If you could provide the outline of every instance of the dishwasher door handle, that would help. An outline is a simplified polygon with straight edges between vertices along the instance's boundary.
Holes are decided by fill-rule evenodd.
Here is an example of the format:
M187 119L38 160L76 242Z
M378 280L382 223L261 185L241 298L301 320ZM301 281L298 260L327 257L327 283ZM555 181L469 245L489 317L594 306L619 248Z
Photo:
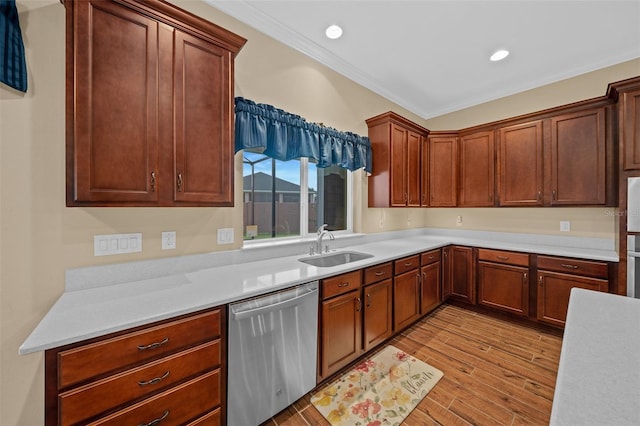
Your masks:
M284 309L302 303L306 297L318 291L319 289L315 288L310 290L305 293L284 301L279 302L261 307L237 312L233 312L233 320L240 320L254 316L259 315L266 312L270 312Z

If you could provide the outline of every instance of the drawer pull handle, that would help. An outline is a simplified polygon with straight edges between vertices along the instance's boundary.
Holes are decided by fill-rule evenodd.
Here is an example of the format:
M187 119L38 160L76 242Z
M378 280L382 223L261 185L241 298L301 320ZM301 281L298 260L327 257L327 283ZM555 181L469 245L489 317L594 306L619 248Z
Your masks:
M578 269L579 267L580 266L568 264L561 264L562 267L570 269Z
M153 426L158 424L168 417L170 411L166 409L162 416L151 421L147 423L141 423L137 426Z
M412 262L405 262L404 265L406 267L410 267L412 266Z
M507 260L510 258L507 256L497 255L497 258L501 260Z
M338 285L339 288L343 288L349 286L349 282L343 282L339 284Z
M169 376L170 372L168 369L162 376L158 377L156 377L147 381L138 381L138 385L140 386L144 386L153 384L157 383L161 381Z
M162 340L163 341L157 342L156 342L146 345L141 345L137 346L138 350L142 351L143 350L154 349L163 345L169 342L169 338L167 337Z
M379 276L377 277L384 275L384 271L377 271L379 272L375 272L375 276Z

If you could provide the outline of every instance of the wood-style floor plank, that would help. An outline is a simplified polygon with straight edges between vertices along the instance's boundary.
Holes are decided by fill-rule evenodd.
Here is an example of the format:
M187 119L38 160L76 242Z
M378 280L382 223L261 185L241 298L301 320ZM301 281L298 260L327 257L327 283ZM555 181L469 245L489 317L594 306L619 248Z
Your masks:
M389 343L443 371L444 376L403 422L402 426L445 425L546 425L549 420L562 340L561 332L524 323L452 305L445 304L394 338ZM263 425L312 426L329 424L310 402L310 395L307 395Z

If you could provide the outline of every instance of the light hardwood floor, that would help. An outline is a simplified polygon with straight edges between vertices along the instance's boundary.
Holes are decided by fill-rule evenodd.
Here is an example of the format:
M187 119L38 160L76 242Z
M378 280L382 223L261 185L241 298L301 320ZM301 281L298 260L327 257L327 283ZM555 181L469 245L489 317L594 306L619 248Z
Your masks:
M426 317L393 339L389 343L443 371L445 375L402 424L409 426L442 425L546 425L549 421L562 339L560 331L538 328L533 325L519 323L447 304L441 306ZM277 425L300 426L329 424L310 402L310 395L307 395L263 425L270 426Z

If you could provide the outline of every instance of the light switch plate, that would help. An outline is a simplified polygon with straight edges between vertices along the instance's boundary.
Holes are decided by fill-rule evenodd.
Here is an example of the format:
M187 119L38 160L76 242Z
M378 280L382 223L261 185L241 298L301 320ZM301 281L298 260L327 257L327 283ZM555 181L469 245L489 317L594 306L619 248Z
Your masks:
M560 221L560 231L563 232L570 232L570 221Z
M217 230L217 245L232 244L234 241L234 232L233 228L222 228Z
M176 232L174 231L165 231L167 232L162 232L162 250L167 250L176 249Z
M142 233L132 233L130 234L118 234L98 235L94 235L94 256L100 256L120 254L133 253L142 251Z

